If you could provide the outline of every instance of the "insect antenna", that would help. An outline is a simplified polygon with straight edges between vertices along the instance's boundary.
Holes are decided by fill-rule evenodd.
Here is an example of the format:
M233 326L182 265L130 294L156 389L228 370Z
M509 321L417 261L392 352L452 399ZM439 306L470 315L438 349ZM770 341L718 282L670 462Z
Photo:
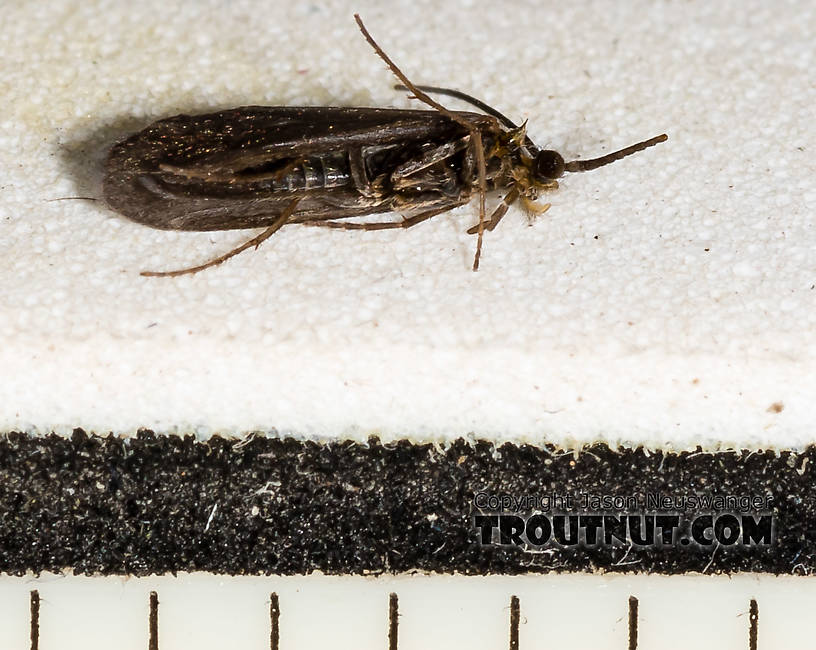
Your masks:
M660 135L598 158L586 160L577 160L566 163L565 170L571 172L579 172L593 170L599 167L606 165L630 155L667 140L668 136L665 133Z
M480 203L480 213L477 243L477 249L474 257L473 270L478 270L482 246L485 223L485 204L487 188L487 175L483 143L480 131L472 122L449 110L434 100L410 81L407 77L386 54L369 33L359 15L354 13L354 17L363 36L392 72L415 97L464 127L469 131L477 165L478 172Z
M415 87L426 92L444 95L456 98L466 102L478 108L484 112L499 119L504 125L511 129L518 129L518 126L496 109L476 98L459 90L425 85L416 85ZM396 84L393 89L404 91L410 91L407 87L401 84Z
M426 92L449 96L463 101L472 105L487 114L497 118L505 126L512 130L518 130L519 126L499 111L486 103L462 91L448 88L422 85L417 85L416 87ZM408 91L408 88L401 84L396 84L393 89L404 91ZM526 145L535 149L534 143L526 136L525 141Z

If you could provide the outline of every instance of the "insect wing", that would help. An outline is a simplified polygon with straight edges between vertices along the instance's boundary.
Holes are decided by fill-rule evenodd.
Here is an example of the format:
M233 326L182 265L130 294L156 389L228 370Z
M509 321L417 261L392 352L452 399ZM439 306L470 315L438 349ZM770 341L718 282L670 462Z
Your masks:
M390 148L398 152L395 163L410 159L423 144L449 141L466 133L462 126L435 111L329 107L244 107L203 115L179 115L156 122L112 148L107 161L103 195L110 207L131 219L156 228L180 230L215 230L269 226L295 197L302 199L291 221L327 218L343 218L391 210L387 197L363 196L343 174L351 151L367 148ZM318 157L322 164L321 177L310 188L307 181L292 184L293 169L311 157ZM493 118L473 113L461 113L486 128L495 128ZM338 180L333 186L326 161L336 161ZM305 177L308 171L298 168L297 172Z

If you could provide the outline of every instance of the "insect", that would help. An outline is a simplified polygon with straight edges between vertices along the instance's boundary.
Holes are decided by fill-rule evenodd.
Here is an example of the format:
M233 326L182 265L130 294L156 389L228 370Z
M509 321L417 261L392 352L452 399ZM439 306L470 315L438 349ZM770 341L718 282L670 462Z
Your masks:
M551 205L535 203L542 192L555 190L563 173L593 170L668 139L664 134L595 159L566 162L559 152L539 149L526 134L526 122L519 126L492 107L458 90L414 85L375 42L358 15L354 16L364 37L401 83L397 88L411 93L434 110L328 107L244 107L201 115L180 115L156 122L112 147L107 159L103 191L108 206L132 220L158 229L200 231L265 228L258 236L221 256L195 267L165 272L143 271L145 276L179 276L212 267L249 248L256 247L285 225L295 224L352 230L377 230L412 227L471 200L476 193L479 199L479 222L466 232L478 235L473 270L478 270L484 232L494 230L512 204L519 202L529 213L543 214ZM482 112L450 111L430 97L429 93L450 96L469 103ZM401 214L401 220L360 223L348 219L389 211ZM505 191L501 204L487 217L484 198L489 190Z

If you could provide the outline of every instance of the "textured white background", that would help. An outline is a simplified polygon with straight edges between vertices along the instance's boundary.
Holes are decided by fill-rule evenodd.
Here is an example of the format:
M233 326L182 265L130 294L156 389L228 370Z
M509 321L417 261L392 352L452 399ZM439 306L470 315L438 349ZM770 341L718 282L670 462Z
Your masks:
M816 177L814 121L816 7L807 2L428 2L110 1L13 2L5 1L0 35L0 429L131 431L140 426L206 433L273 429L311 436L480 436L562 442L604 440L656 445L797 446L814 440L812 406L816 393ZM191 266L230 249L255 233L167 233L129 222L97 203L48 199L99 194L100 165L109 144L162 116L249 104L415 106L392 89L393 79L358 34L352 16L355 10L406 73L417 82L457 87L481 97L518 121L528 119L531 138L570 157L592 157L665 131L669 142L598 171L565 177L549 212L531 226L517 209L486 239L482 269L469 272L475 240L464 233L477 214L472 204L409 231L366 233L287 227L259 249L191 278L147 279L138 271Z

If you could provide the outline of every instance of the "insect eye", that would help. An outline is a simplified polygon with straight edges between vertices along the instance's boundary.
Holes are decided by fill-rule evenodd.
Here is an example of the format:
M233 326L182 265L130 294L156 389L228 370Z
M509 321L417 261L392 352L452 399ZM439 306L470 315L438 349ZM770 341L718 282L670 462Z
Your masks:
M534 164L534 174L536 178L551 179L555 179L561 177L565 170L565 162L562 156L558 152L550 150L545 150L539 152L536 156Z

